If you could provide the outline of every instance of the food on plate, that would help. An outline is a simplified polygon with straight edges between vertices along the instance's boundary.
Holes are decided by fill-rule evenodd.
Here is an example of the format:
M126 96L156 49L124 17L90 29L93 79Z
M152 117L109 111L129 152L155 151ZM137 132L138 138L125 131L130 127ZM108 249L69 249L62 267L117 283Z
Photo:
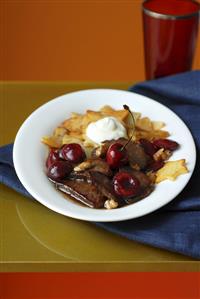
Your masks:
M132 136L133 130L133 121L131 116L128 110L124 109L120 110L116 110L108 106L104 106L98 111L87 110L85 114L72 113L70 118L62 122L54 131L52 136L44 136L41 141L50 147L55 148L60 148L63 144L76 143L81 145L86 149L86 153L95 147L99 145L98 140L96 142L91 139L87 136L87 129L90 124L101 120L100 125L101 129L105 128L107 128L103 119L107 118L106 123L108 120L112 127L120 123L125 129L123 129L123 135L121 137L128 138ZM158 121L152 121L147 117L142 117L140 112L132 112L135 122L135 127L134 134L132 138L133 141L137 141L142 138L150 140L161 138L166 138L170 135L167 131L163 130L164 125L165 126L164 122ZM106 138L112 139L107 130L107 135L103 135L108 137ZM121 136L116 136L116 140L118 138ZM116 121L110 121L114 119ZM101 130L102 134L103 130Z
M165 165L157 171L156 176L156 183L159 183L164 180L168 179L174 181L179 175L184 174L188 172L187 168L185 164L185 159L180 159L182 160L173 161L169 161L163 164Z
M108 106L104 106L98 111L87 110L85 114L72 113L71 117L60 124L54 131L53 136L44 136L41 141L49 147L49 153L46 161L47 175L50 181L55 185L56 189L66 194L72 198L92 208L96 208L115 209L133 203L146 197L154 190L156 184L167 179L174 180L180 175L188 172L184 159L176 161L167 161L175 150L179 148L179 144L175 141L168 139L169 133L163 129L165 125L162 121L152 121L147 117L142 117L141 113L137 112L131 112L128 106L124 105L122 110L116 110Z
M63 160L59 160L54 162L48 167L47 172L48 177L52 179L52 180L59 181L63 179L70 174L73 168L71 164L67 161Z
M80 145L81 144L73 143L69 143L71 144L67 144L63 145L59 153L61 159L66 160L73 163L78 163L83 162L86 156L84 151Z
M100 119L95 122L92 122L87 126L86 131L86 136L92 141L97 144L101 143L107 139L107 136L110 136L111 139L115 139L115 140L122 137L127 138L127 133L126 129L122 124L120 121L113 117L106 117L101 119Z

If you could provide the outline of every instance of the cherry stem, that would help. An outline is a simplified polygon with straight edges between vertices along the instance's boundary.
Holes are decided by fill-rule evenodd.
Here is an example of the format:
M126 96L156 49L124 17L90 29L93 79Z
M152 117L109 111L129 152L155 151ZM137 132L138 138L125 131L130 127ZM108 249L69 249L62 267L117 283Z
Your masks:
M133 114L130 109L127 105L123 105L123 108L129 112L132 118L133 122L133 130L132 128L133 131L131 136L127 142L122 148L121 151L123 151L125 147L129 144L133 137L135 128L135 120Z

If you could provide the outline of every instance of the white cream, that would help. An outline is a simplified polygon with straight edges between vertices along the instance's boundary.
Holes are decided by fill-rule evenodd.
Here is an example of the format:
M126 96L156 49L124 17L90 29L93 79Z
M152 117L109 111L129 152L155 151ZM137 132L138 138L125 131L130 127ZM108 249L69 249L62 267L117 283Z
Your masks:
M112 139L116 140L122 137L127 138L127 133L125 127L114 117L106 117L104 118L99 120L95 122L90 123L87 128L86 130L86 134L89 139L98 144L106 140L112 140Z

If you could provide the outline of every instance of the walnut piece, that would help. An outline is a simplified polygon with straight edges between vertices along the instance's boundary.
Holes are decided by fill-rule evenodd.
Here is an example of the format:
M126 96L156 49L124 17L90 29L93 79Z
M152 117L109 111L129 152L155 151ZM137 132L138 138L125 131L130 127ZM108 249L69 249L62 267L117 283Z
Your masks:
M93 167L93 161L89 159L88 160L81 163L75 167L74 166L74 171L80 172L78 171L83 171L85 170Z
M162 154L162 159L166 161L167 160L169 159L172 154L173 153L169 150L165 150Z
M107 151L109 146L107 145L109 144L103 143L99 146L97 147L93 150L93 156L96 157L105 157Z
M116 200L110 199L108 200L106 200L104 204L104 207L107 209L113 209L118 207L118 202L114 201Z
M162 148L158 150L153 156L154 160L157 161L163 160L164 161L168 160L169 158L172 154L172 152L168 150L164 150L164 148Z
M164 148L159 149L156 153L155 151L155 154L153 156L154 160L157 161L162 160L162 155L164 151Z
M74 171L79 172L79 171L83 171L89 169L91 169L91 171L96 171L104 174L105 175L110 176L112 175L112 171L110 169L108 164L103 160L99 158L93 159L95 158L91 158L81 163L74 168Z

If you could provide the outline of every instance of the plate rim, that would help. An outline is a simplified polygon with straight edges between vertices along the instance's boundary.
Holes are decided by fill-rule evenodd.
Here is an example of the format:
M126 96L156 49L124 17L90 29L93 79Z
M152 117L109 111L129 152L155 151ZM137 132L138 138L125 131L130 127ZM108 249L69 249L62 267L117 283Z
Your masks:
M192 134L190 130L185 123L176 113L166 106L147 96L143 95L130 91L118 89L104 88L100 88L96 89L90 88L92 89L87 89L70 92L49 100L34 110L24 121L21 125L17 133L14 141L13 152L13 159L14 167L18 177L22 184L29 193L39 202L48 208L56 212L69 217L81 220L95 222L109 222L124 221L141 217L156 211L162 207L169 203L177 197L183 190L189 182L191 178L195 168L196 162L196 148L194 140ZM131 217L129 216L119 219L119 217L105 220L99 219L94 219L91 217L82 217L75 215L71 215L67 214L59 209L54 207L52 208L51 204L48 204L48 201L42 200L38 194L24 181L23 176L20 172L20 170L17 159L17 148L19 140L20 134L22 134L23 130L26 126L26 124L30 122L32 117L40 110L48 106L52 105L56 102L64 97L69 96L73 94L83 93L86 92L117 92L121 93L134 94L143 99L153 103L163 108L167 109L169 113L174 115L178 119L188 132L191 138L194 156L193 159L193 166L192 170L188 174L188 180L174 197L163 204L163 203L158 204L156 208L151 209L151 207L148 212L141 213L137 216ZM124 207L130 207L126 206Z

